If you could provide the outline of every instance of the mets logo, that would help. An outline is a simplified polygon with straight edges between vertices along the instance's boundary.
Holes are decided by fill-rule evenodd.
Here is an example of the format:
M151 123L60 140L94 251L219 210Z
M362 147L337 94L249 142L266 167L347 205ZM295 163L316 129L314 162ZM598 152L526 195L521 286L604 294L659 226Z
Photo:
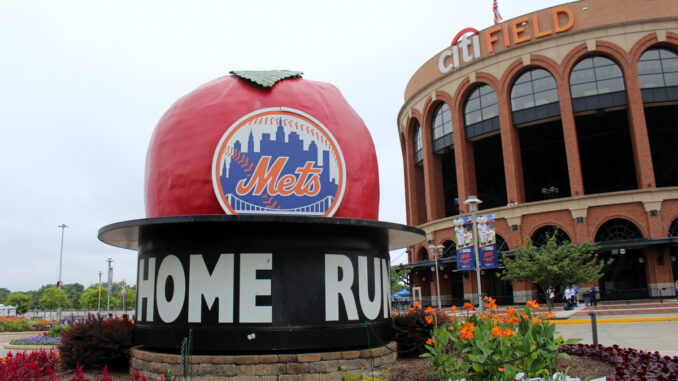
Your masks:
M312 116L292 108L269 108L255 111L243 117L228 128L218 144L213 160L212 171L213 186L219 201L226 214L257 214L333 216L341 202L346 182L346 166L340 147L328 129Z

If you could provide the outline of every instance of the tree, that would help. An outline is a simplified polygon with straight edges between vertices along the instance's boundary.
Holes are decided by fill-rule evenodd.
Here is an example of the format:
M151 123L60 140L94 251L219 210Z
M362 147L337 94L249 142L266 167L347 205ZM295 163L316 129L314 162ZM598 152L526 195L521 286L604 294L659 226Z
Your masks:
M39 300L39 304L41 309L47 310L66 307L68 303L68 298L66 294L63 290L59 289L54 286L45 290Z
M579 283L592 283L599 279L603 274L602 270L604 265L611 263L599 260L596 248L587 242L580 244L574 244L570 241L558 242L555 231L548 239L544 246L535 247L530 240L516 248L513 259L504 255L502 262L504 268L500 274L501 279L515 281L528 281L537 284L544 296L549 285L556 288ZM552 302L548 296L546 298L549 311L553 308Z
M80 296L84 290L84 285L77 283L73 283L69 284L64 284L61 289L66 293L68 300L68 306L72 308L76 308L79 304L79 300Z
M20 292L16 292L8 295L6 301L7 305L17 306L17 313L22 314L31 309L32 305L32 301L30 295L25 294Z
M98 285L93 285L88 288L80 295L79 302L79 308L93 310L97 309L98 305Z
M7 297L11 292L9 289L5 288L0 288L0 304L4 303Z
M398 292L405 288L405 284L407 283L409 274L410 274L411 270L407 268L399 268L391 267L391 292L394 293Z

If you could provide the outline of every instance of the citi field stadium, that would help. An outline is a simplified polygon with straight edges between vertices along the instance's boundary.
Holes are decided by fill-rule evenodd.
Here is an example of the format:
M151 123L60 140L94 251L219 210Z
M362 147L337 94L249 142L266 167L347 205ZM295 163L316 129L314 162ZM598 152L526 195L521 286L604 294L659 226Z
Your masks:
M440 293L444 305L462 304L486 295L508 305L543 298L535 284L506 282L497 277L498 268L481 271L482 295L478 295L475 271L457 271L455 220L471 214L464 200L475 194L481 201L479 215L492 214L495 218L496 245L500 256L510 256L518 245L530 240L536 245L544 244L546 237L557 232L559 239L596 244L601 259L614 259L595 286L603 300L665 297L675 295L673 284L678 275L678 158L675 154L678 129L678 1L599 0L570 2L504 21L463 37L436 53L417 70L407 84L397 123L404 164L407 223L425 230L429 241L409 247L407 267L412 268L412 285L420 288L426 304L436 297L435 257L428 245L444 245L443 255L438 257ZM474 25L460 25L449 33L452 38L457 30L473 30Z

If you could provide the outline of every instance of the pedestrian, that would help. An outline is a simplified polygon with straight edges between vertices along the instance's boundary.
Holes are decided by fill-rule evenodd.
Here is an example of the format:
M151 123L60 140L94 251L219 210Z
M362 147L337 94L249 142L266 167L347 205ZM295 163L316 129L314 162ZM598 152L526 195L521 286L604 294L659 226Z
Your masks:
M571 305L572 294L572 290L570 286L567 286L564 292L564 301L565 299L564 308L565 310L569 310Z
M553 306L553 303L555 295L554 289L553 288L550 284L546 291L546 295L548 300L549 311Z
M590 291L590 297L591 303L594 307L595 306L597 305L596 296L596 289L594 285L592 285Z
M578 297L579 287L577 284L573 284L572 287L573 301L573 305L576 306L578 305Z
M677 303L678 301L678 280L676 280L674 284L675 293L677 298Z

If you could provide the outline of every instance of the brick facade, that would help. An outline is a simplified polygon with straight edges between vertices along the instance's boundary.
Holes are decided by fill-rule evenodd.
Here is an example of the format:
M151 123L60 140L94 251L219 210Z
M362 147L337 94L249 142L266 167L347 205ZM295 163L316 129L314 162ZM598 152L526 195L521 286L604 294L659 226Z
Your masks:
M668 238L668 228L678 217L678 187L657 188L638 74L638 59L648 48L661 47L678 53L678 3L673 0L656 0L639 8L634 0L600 0L596 2L575 2L525 15L525 19L540 23L538 28L526 27L520 41L503 41L504 33L491 34L493 28L510 28L511 20L479 33L482 57L466 63L446 74L438 70L438 54L426 62L410 80L405 93L405 103L398 116L405 172L408 223L425 229L431 243L438 245L453 239L452 217L446 217L440 156L432 152L431 125L433 110L443 101L451 110L457 190L460 212L469 213L462 201L478 191L472 141L466 139L464 124L464 104L471 91L480 84L489 85L496 93L507 200L511 205L483 211L497 216L496 230L511 250L545 226L555 226L567 234L573 242L594 241L601 226L612 219L624 219L636 226L645 240ZM637 186L635 190L596 194L586 193L575 114L572 106L569 80L572 69L581 59L595 55L610 58L622 71L627 100L626 112ZM538 67L549 72L556 82L571 197L526 203L525 187L518 130L513 124L510 99L513 83L521 73ZM671 257L667 245L648 245L642 254L649 297L674 294L672 284L676 277L671 268ZM423 296L436 296L434 272L424 271L413 276L415 286L421 286ZM561 33L544 34L558 10L560 17L570 11L574 26ZM514 302L521 302L537 295L534 284L513 283ZM420 125L423 145L423 164L414 163L413 138L415 124ZM474 272L462 280L464 299L478 300ZM408 249L410 264L415 265L427 255L429 241ZM440 285L441 296L452 292L450 282ZM493 43L487 39L490 35L498 39ZM492 53L487 55L488 45L492 45Z

